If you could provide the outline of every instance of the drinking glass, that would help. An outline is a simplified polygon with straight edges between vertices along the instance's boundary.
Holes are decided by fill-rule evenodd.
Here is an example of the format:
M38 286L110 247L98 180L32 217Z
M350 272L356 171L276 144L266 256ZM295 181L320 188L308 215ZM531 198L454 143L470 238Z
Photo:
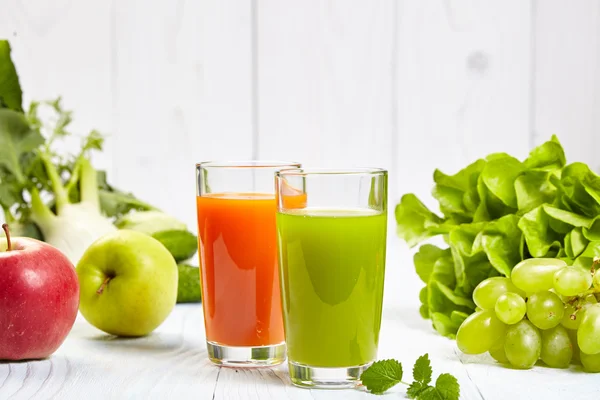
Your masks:
M299 163L270 161L244 161L240 162L204 162L197 164L197 213L201 287L208 355L214 364L234 366L265 366L279 364L285 360L285 348L281 309L276 244L276 203L274 189L274 174L280 168L299 168Z
M334 170L312 169L285 169L276 173L278 248L283 314L289 371L292 382L298 386L324 388L344 388L356 385L360 375L377 357L384 284L387 228L387 171L382 169L354 169ZM302 202L289 200L302 198Z

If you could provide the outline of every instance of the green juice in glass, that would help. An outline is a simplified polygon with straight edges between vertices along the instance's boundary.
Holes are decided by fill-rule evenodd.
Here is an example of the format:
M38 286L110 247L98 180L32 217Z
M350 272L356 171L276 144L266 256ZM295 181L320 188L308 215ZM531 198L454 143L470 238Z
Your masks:
M277 221L284 324L288 357L291 362L314 367L341 367L358 366L370 363L376 360L381 318L385 266L387 214L367 209L301 209L277 213Z

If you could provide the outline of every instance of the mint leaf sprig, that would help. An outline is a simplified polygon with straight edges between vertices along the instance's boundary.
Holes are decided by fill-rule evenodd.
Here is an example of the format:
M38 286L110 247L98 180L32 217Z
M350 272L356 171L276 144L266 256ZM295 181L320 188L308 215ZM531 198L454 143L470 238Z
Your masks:
M377 361L361 374L361 379L362 383L372 394L382 394L399 383L409 386L407 390L407 395L409 399L424 400L459 400L460 387L456 378L450 374L444 373L438 376L434 386L430 385L432 378L432 370L428 354L425 354L418 358L413 367L413 375L414 381L410 384L402 381L403 372L401 363L393 359L389 359Z

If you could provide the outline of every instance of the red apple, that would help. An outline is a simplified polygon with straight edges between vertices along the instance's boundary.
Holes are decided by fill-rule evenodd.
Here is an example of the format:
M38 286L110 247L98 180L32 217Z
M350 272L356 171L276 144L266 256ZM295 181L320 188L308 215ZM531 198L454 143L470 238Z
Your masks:
M79 306L79 285L74 267L64 254L49 244L31 238L19 237L11 239L6 225L3 225L8 237L0 239L0 360L18 360L46 358L56 351L63 342L73 326Z

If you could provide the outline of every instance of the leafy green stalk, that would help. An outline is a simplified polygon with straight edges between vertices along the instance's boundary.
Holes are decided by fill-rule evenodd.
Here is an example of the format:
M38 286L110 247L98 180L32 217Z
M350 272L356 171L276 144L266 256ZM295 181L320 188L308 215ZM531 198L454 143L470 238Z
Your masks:
M52 162L49 155L45 152L41 152L40 157L44 165L47 174L51 182L55 200L57 214L61 214L62 210L69 202L68 194L64 185L63 184L56 167Z
M94 208L100 210L99 205L99 199L97 181L97 173L87 158L82 158L79 163L80 167L80 180L81 202L84 202L94 206Z
M31 217L32 221L39 225L42 230L47 230L54 222L56 218L55 214L51 211L49 207L43 201L39 192L35 187L31 191Z

